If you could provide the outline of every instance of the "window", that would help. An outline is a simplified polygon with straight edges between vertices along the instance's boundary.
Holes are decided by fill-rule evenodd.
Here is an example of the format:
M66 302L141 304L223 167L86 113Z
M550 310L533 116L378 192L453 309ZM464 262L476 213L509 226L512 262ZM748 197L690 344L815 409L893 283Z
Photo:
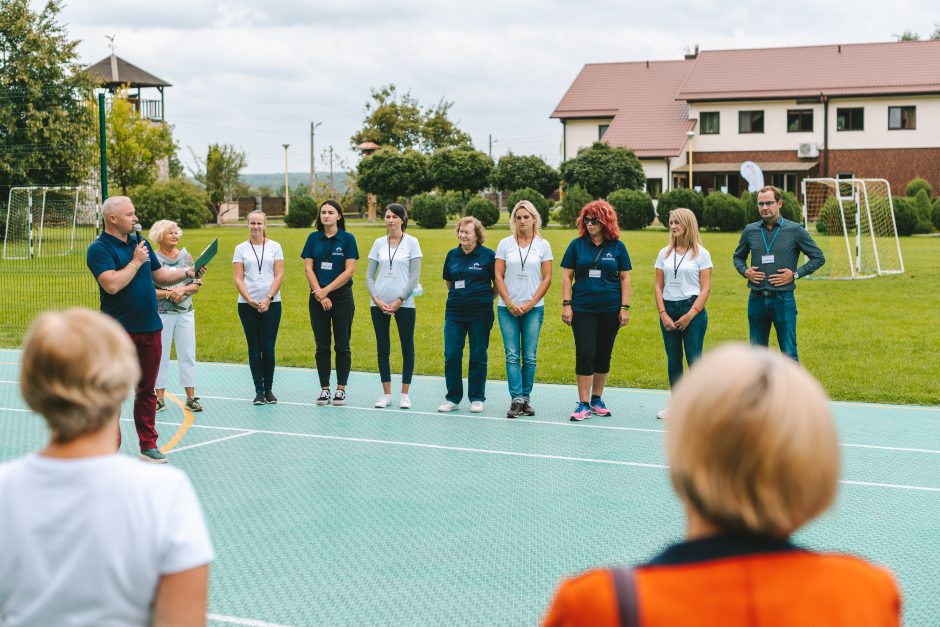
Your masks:
M838 108L836 119L836 131L859 131L864 130L864 110L861 106L857 108Z
M888 130L912 130L916 128L916 106L892 106L888 108Z
M739 133L764 133L764 111L739 111Z
M608 124L603 124L598 126L598 140L602 140L610 125Z
M806 110L788 110L787 115L787 132L809 132L813 130L813 112L810 108Z
M720 112L702 112L699 119L700 123L700 134L704 135L711 134L720 134Z
M646 190L649 195L654 199L658 199L662 192L663 182L662 178L650 178L646 180Z
M781 190L796 193L796 175L792 173L775 173L771 175L771 184Z

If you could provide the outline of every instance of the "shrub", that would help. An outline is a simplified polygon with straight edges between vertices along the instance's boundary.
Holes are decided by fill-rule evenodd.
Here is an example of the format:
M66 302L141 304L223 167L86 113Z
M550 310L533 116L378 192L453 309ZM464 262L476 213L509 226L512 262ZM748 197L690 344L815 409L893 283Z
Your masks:
M473 195L467 192L450 190L443 193L443 200L445 204L447 215L452 218L461 217L464 213L464 209L466 204Z
M905 236L912 235L915 231L917 224L917 216L914 208L912 199L905 197L896 197L894 200L894 210L895 222L898 235Z
M914 232L918 234L925 234L933 232L933 225L931 221L931 215L932 209L928 193L926 189L922 189L916 193L913 199L914 210L917 220Z
M474 197L467 202L464 209L465 215L475 217L480 220L484 227L488 227L496 223L499 219L499 210L495 203L487 199L480 197Z
M610 193L607 197L607 201L613 206L617 215L619 225L621 229L632 230L642 229L651 224L656 215L651 196L648 193L636 190L620 189Z
M931 220L935 228L940 229L940 198L934 201L932 208L931 216Z
M816 228L817 232L824 234L837 235L842 235L844 231L837 198L831 195L825 202L817 219ZM845 225L849 232L853 232L856 228L855 216L856 212L856 206L854 201L848 200L842 203Z
M781 194L782 205L780 210L782 218L795 222L802 223L802 207L797 199L795 193L784 191ZM757 205L756 194L745 190L741 195L740 199L745 211L745 223L751 223L761 220Z
M445 202L441 196L427 193L423 193L412 198L410 218L422 228L433 229L445 228L447 222L447 210Z
M605 197L611 192L617 189L643 189L645 182L645 174L641 163L632 150L619 147L612 147L605 143L598 141L587 147L581 148L576 157L561 164L561 176L567 183L580 185L596 198Z
M738 197L722 192L713 192L705 198L703 212L703 226L727 232L742 230L745 224L744 209Z
M677 208L687 208L693 211L700 226L702 225L703 216L704 196L699 192L685 188L678 188L661 193L656 210L661 224L668 227L668 216L670 211Z
M578 216L583 207L595 198L581 187L577 185L573 185L566 188L559 214L559 221L565 226L570 228L574 226Z
M931 184L926 180L920 177L918 177L911 180L906 187L906 195L911 198L916 197L921 190L925 191L928 197L933 196L933 189Z
M493 171L492 178L493 184L500 190L512 192L526 188L535 189L543 196L549 196L559 188L560 174L539 156L525 156L515 155L510 152L500 159Z
M143 227L147 228L160 219L174 220L182 229L202 227L212 215L207 206L208 198L204 189L183 178L176 178L168 181L158 182L148 185L142 185L130 189L128 195L132 198L138 219Z
M550 218L550 203L541 193L534 189L530 188L522 188L512 193L507 200L507 208L511 211L520 200L528 200L535 206L541 217L543 227L548 225Z
M318 211L317 203L312 197L306 194L300 194L291 198L290 201L289 213L284 217L284 221L287 226L291 228L302 228L309 229L316 218Z

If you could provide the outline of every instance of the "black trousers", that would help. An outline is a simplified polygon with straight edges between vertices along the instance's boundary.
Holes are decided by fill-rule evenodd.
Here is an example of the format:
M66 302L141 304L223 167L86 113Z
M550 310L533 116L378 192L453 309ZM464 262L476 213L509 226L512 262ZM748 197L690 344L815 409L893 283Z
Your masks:
M336 364L337 384L345 386L348 381L351 365L350 336L355 310L352 288L347 286L333 292L328 297L332 303L332 308L327 311L310 295L308 305L310 320L315 339L316 350L315 355L316 367L321 387L327 389L330 385L331 357L331 342L333 342L336 354Z
M590 376L596 373L604 374L609 372L611 357L617 334L620 328L619 317L619 310L613 312L603 313L585 313L577 312L573 313L572 324L576 349L576 374L580 376Z

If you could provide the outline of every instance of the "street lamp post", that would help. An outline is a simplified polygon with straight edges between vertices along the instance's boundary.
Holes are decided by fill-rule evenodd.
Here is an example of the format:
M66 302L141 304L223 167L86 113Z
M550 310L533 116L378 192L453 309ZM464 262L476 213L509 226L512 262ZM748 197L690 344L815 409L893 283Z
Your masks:
M285 151L285 211L284 209L285 217L289 212L289 205L290 201L289 192L288 161L288 149L291 144L282 144Z
M692 129L687 132L688 145L689 163L689 189L694 191L693 180L693 140L695 133Z

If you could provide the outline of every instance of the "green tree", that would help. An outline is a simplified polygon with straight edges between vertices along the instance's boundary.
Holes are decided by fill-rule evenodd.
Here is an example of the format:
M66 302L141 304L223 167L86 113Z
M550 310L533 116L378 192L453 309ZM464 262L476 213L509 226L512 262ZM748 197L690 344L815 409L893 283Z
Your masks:
M107 152L109 178L125 195L131 186L152 184L158 177L158 162L176 155L176 147L170 127L162 122L155 122L141 118L122 90L112 98L108 119Z
M509 197L507 201L507 206L510 212L520 200L528 200L534 205L542 220L542 227L548 226L550 215L550 202L538 191L531 188L522 188L513 192Z
M401 151L415 149L425 152L432 152L441 148L470 144L470 137L456 126L448 114L454 103L441 99L436 106L425 107L408 92L400 94L393 83L370 89L371 95L365 106L365 117L362 128L350 138L353 146L366 142L373 142L383 147L393 147Z
M447 208L444 200L440 195L424 193L413 197L411 201L411 206L410 217L422 228L431 228L435 229L444 228L447 223Z
M218 216L223 202L243 193L248 193L248 186L240 180L240 172L247 164L247 154L231 145L210 144L205 161L197 160L198 171L194 173L194 178L205 186L208 195L210 208L214 216Z
M625 148L614 148L603 142L596 142L591 146L580 149L575 158L561 164L561 175L566 183L580 186L596 198L606 197L614 189L629 189L642 190L645 183L645 175L641 164L633 152Z
M176 222L183 228L198 228L205 224L210 215L207 205L206 192L200 187L183 178L178 178L167 181L134 187L129 190L141 225L147 228L159 219L169 219Z
M538 156L517 156L510 152L499 159L492 176L493 185L498 189L511 193L524 188L536 189L544 198L550 196L559 188L560 178L559 173Z
M410 196L430 189L428 178L428 159L426 155L414 150L408 150L401 152L394 148L382 148L359 162L357 183L362 190L378 195L381 207L401 197Z
M917 220L914 232L918 234L925 234L933 232L933 224L931 220L931 216L932 208L930 198L926 190L922 189L916 193L913 199L913 206Z
M615 210L620 228L627 230L637 230L642 229L651 224L656 215L651 196L644 191L623 189L613 191L607 196L607 200Z
M291 194L290 212L284 219L285 224L290 228L300 228L309 229L316 218L318 211L318 205L315 199L307 193L295 195Z
M489 156L468 146L460 146L452 148L443 148L436 151L430 156L428 167L429 183L443 190L451 190L475 193L481 190L486 186L493 168L493 161Z
M475 217L480 220L484 227L488 227L494 224L499 220L500 214L499 210L495 203L483 197L478 196L469 200L464 209L465 215Z
M933 188L929 181L920 177L916 177L909 182L906 187L906 195L909 197L915 197L920 190L924 190L930 198L933 194Z
M677 208L688 208L694 213L700 226L702 226L703 211L704 203L704 196L699 192L686 188L677 188L672 190L666 191L661 194L657 204L657 212L660 223L668 228L668 220L669 212Z
M568 228L575 226L577 218L583 207L594 199L591 195L581 187L577 185L571 185L566 188L562 201L562 207L559 216L561 223Z
M705 227L727 232L740 231L745 225L745 217L744 208L738 198L730 194L719 192L713 192L704 199L703 220Z
M60 0L49 0L39 12L31 10L29 0L0 0L0 197L6 199L10 186L81 184L86 181L94 165L96 126L94 111L89 104L93 83L79 63L77 48L79 41L70 39L63 24L58 21L62 6Z

